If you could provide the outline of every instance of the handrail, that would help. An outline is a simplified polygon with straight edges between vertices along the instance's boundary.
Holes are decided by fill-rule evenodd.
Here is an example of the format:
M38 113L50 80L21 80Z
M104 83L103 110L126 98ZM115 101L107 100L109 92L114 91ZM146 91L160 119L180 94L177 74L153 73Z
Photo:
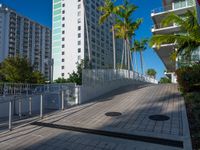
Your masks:
M92 69L94 70L88 69L84 69L83 72L83 78L82 76L83 82L82 80L83 85L90 85L90 86L97 83L102 83L102 84L111 82L115 80L137 80L143 82L153 83L156 84L158 83L158 81L149 76L140 74L140 73L134 71L130 71L122 69Z
M2 96L6 97L4 96L22 95L28 95L40 93L45 92L54 91L59 89L63 89L67 87L68 86L75 86L75 84L73 83L57 84L33 84L13 83L0 83L0 97Z

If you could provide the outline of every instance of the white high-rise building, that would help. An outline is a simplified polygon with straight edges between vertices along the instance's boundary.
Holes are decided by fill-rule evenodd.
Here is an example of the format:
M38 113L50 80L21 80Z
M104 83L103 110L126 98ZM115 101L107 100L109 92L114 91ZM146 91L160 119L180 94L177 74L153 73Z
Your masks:
M54 79L61 77L68 78L68 74L76 70L77 61L78 63L82 60L91 60L91 68L96 69L113 68L113 36L111 30L113 23L114 19L110 17L103 25L99 25L99 18L101 14L98 9L100 6L104 5L104 0L53 0L53 19L52 42L52 55L54 62ZM122 49L123 45L122 40L116 39L116 63L120 64Z
M195 11L196 5L196 0L162 0L163 4L163 7L162 7L152 10L151 16L154 23L154 25L152 29L152 33L155 35L171 34L175 34L180 33L180 27L176 24L175 23L168 26L167 27L162 25L161 23L163 19L164 18L171 13L173 13L181 16L187 12L188 11ZM174 43L167 43L163 45L162 44L159 50L155 47L153 48L157 51L156 52L163 62L167 70L166 73L166 75L170 77L172 82L172 83L176 83L176 78L175 71L177 68L178 67L184 63L184 58L182 61L179 57L176 62L173 62L170 58L171 54L175 51L176 47L176 44ZM199 49L198 49L192 54L192 58L195 62L195 60L200 60L200 47Z
M51 30L47 27L43 26L36 22L31 20L30 19L19 14L14 10L2 4L0 4L0 62L2 62L5 58L15 56L22 56L27 58L31 63L34 67L34 69L39 71L45 76L47 80L51 80L51 45Z

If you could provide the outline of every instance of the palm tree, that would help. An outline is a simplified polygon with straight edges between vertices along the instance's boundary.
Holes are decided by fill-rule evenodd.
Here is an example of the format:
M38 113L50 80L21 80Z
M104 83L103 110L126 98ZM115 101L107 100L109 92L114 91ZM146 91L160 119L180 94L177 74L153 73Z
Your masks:
M104 6L100 6L99 9L99 11L103 12L103 14L99 19L99 24L103 24L108 18L116 15L122 7L121 5L117 6L115 6L113 2L110 0L105 0L105 2ZM116 55L115 40L115 36L114 25L112 26L113 38L113 57L114 69L116 69Z
M183 55L190 59L188 60L191 61L191 54L196 48L200 46L200 26L198 22L196 13L194 12L188 11L188 12L183 15L184 16L179 16L175 14L172 13L167 16L167 17L163 19L162 24L164 26L168 26L172 24L175 24L179 26L180 28L180 33L175 34L155 35L151 38L150 43L151 46L155 45L158 49L160 48L162 44L175 43L176 45L176 50L177 50L173 55L175 54L176 58L179 55Z
M134 40L133 47L132 46L131 51L137 53L135 52L139 52L140 56L141 70L142 74L144 74L144 63L143 56L142 52L147 49L147 44L148 40L147 39L143 39L139 41L138 40ZM135 60L136 62L136 57Z
M130 72L130 57L131 59L130 52L130 41L135 34L135 30L138 29L140 24L141 24L142 20L143 19L138 19L135 21L132 20L132 16L134 12L134 11L138 8L134 5L127 2L129 1L125 0L124 3L123 7L121 8L117 14L120 17L116 19L116 23L114 27L116 31L116 37L119 38L123 39L125 44L124 48L125 62L125 66L128 66L129 74ZM123 62L122 63L123 65Z
M148 69L146 73L147 75L154 78L155 80L157 72L153 69Z

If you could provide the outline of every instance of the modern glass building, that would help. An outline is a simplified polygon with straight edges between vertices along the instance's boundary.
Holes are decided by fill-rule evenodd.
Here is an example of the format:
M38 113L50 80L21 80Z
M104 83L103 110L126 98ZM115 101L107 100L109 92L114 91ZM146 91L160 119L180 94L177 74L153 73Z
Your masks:
M99 17L101 16L101 12L98 11L98 7L104 4L104 0L53 0L53 16L52 45L52 55L54 62L54 79L61 77L68 78L68 74L76 70L76 64L82 60L86 61L90 60L90 67L94 69L98 69L113 68L113 42L111 29L113 24L114 19L110 17L103 25L99 25ZM123 44L122 40L116 40L116 64L120 63Z
M16 55L26 57L31 63L34 67L34 69L39 71L45 76L47 80L51 81L51 63L52 65L51 58L51 30L47 27L44 26L21 15L14 10L2 4L0 4L0 62L2 62L5 58L9 57L16 56Z
M187 12L188 10L193 11L196 9L196 1L194 0L163 0L163 7L162 7L152 10L151 15L154 25L152 29L152 32L154 35L159 34L173 34L180 33L180 29L178 25L174 24L171 24L171 26L165 27L164 28L161 24L162 19L167 15L172 12L180 16ZM177 58L177 62L173 62L170 58L171 54L175 51L176 46L175 43L169 43L161 46L159 50L158 51L156 47L153 47L158 55L160 57L164 64L167 70L166 75L170 77L173 83L176 83L176 78L175 71L181 64L186 63L184 58L183 57L179 57L179 61ZM192 55L192 59L195 61L196 60L200 60L200 52L198 48Z

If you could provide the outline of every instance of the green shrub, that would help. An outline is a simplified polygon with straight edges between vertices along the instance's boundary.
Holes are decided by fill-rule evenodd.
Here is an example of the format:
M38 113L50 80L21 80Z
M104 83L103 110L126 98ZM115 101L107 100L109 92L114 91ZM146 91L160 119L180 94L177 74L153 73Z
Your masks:
M171 80L170 79L166 77L162 77L159 82L161 84L171 83Z
M176 72L177 76L177 80L179 84L180 88L180 90L184 93L195 91L200 91L200 64L195 64L192 66L185 66L178 69L177 70Z
M191 136L193 140L193 146L198 148L199 147L200 149L200 93L198 92L191 92L193 93L188 93L184 95L187 108L187 113L190 125Z

